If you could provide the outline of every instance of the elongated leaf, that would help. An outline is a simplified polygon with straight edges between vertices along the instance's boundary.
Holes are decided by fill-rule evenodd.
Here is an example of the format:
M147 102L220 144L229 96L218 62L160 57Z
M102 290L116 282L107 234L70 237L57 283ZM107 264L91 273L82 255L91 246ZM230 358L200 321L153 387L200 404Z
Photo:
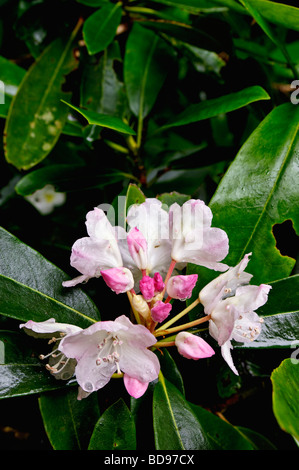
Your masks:
M38 321L38 322L47 320L50 318L55 318L57 322L73 324L83 327L88 327L94 320L78 311L60 302L53 298L14 280L0 274L0 314L25 322L31 320Z
M88 448L90 450L109 450L113 451L136 450L136 444L135 425L133 417L123 400L120 399L105 411L95 426Z
M0 272L2 276L2 287L7 283L14 289L29 293L33 290L33 297L48 299L50 303L54 302L59 309L64 312L68 311L70 315L69 319L72 324L76 319L76 314L73 316L74 311L82 312L82 318L86 317L90 318L87 323L100 318L98 310L94 304L86 294L80 289L68 289L62 287L62 282L68 278L66 274L30 247L2 228L0 228ZM7 308L9 314L10 308L10 301L7 297ZM37 305L33 306L35 311L38 307ZM47 315L51 317L51 309ZM30 300L30 294L28 294L28 303ZM45 312L39 316L45 317ZM61 321L66 322L66 317ZM6 298L7 293L3 292Z
M265 18L262 13L264 7L268 2L263 1L261 2L251 2L251 0L240 0L241 2L259 25L265 33L281 51L287 60L294 74L294 79L297 75L297 73L287 50L284 43L280 38L272 26L266 18L268 16L273 19L273 15L276 18L281 14L281 19L285 19L287 15L295 14L294 24L296 23L298 16L298 9L289 6L290 10L285 11L285 10L282 6L279 11L278 11L269 15L269 10L273 12L273 6L275 3L271 6L269 5L264 11L268 12L268 13Z
M44 352L49 348L45 343L43 351L38 350L39 345L34 339L34 343L24 332L18 331L0 331L0 349L1 353L0 358L0 399L31 394L39 393L43 391L52 390L66 386L67 382L57 380L46 370L44 365L38 357L40 353Z
M278 368L273 371L271 377L273 388L273 411L280 426L283 430L289 433L298 441L299 439L299 404L298 400L299 378L299 360L288 358L283 361Z
M207 450L212 448L196 416L183 396L174 385L167 381L160 372L160 377L159 382L156 386L154 392L153 410L154 428L156 450Z
M267 20L275 24L282 26L286 28L295 30L299 32L299 8L289 5L281 3L274 2L267 0L246 0L245 5L252 7L256 10Z
M297 208L299 194L298 183L298 149L299 141L298 136L299 108L290 104L285 104L274 109L256 129L245 143L226 173L209 204L214 216L212 225L224 229L228 235L230 244L230 251L225 261L232 266L236 265L246 253L252 252L247 271L254 275L254 284L271 282L289 276L295 263L294 259L282 255L276 247L276 241L272 231L272 225L281 223L287 220L292 220L294 229L299 233L299 214ZM199 285L204 284L211 273L194 268L197 273L201 272L199 279Z
M121 19L122 13L121 3L119 2L115 4L108 3L88 17L83 26L83 34L89 54L94 54L102 51L113 41L116 31Z
M55 390L66 386L66 382L55 380L45 368L43 364L38 365L28 364L6 364L4 365L0 365L0 398L9 398L40 393L46 391Z
M254 448L251 444L245 437L240 434L236 428L227 422L224 421L217 416L199 406L189 403L190 407L196 415L204 431L208 437L214 450L251 450Z
M98 113L93 111L89 110L82 109L75 106L62 100L66 104L81 114L87 120L89 124L93 124L112 129L125 134L135 135L135 131L132 129L119 118L111 115Z
M130 175L115 169L105 169L105 171L95 171L91 176L90 168L83 167L79 165L60 164L62 165L49 165L32 171L19 180L15 187L16 192L22 196L26 196L31 194L35 191L42 188L47 184L51 184L54 185L57 191L67 192L72 191L79 191L84 189L97 188L102 188L115 182L121 181L132 176Z
M162 130L172 127L181 126L213 117L219 114L226 113L236 110L256 101L270 99L270 98L266 91L259 86L252 86L241 91L223 96L219 98L210 99L197 104L191 105L173 120L160 128Z
M164 40L160 39L155 33L135 23L133 26L126 44L124 67L124 78L130 107L135 116L142 118L148 115L156 101L159 92L164 82L172 62L173 52L169 47Z
M240 13L244 13L244 9L236 1L232 0L212 0L208 1L196 0L152 0L155 2L168 5L174 7L176 7L187 10L194 13L202 11L203 12L210 10L217 10L221 11L225 8L220 7L230 8ZM215 5L219 5L219 8L215 7Z
M52 42L27 72L10 107L5 127L5 156L7 161L19 169L29 169L44 159L49 153L59 138L67 118L67 110L60 101L63 98L69 98L71 93L62 92L62 86L65 80L65 75L78 66L72 51L73 42L79 28L80 22L66 42L59 38Z
M42 394L39 399L39 404L46 432L50 442L54 450L86 450L95 424L99 418L100 413L96 394L89 395L88 400L77 400L78 390L76 386L75 388L60 390L55 392Z

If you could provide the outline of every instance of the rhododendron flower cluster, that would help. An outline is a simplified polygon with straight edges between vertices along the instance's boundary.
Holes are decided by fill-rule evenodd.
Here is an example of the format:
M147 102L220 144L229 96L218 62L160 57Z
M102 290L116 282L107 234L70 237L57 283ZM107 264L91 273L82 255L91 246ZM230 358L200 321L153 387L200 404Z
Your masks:
M114 375L123 377L124 386L130 395L137 398L144 394L150 382L159 378L160 364L154 350L174 346L183 357L195 360L212 357L216 351L192 328L207 321L210 335L219 345L224 359L232 370L238 375L231 356L232 341L244 343L255 340L260 333L262 321L255 311L267 301L270 286L263 284L259 286L249 285L252 275L245 272L251 254L247 254L236 267L230 267L222 262L228 254L229 244L227 235L222 229L212 227L212 211L203 201L191 199L182 205L172 204L167 212L159 200L149 198L143 203L129 208L126 219L127 228L112 225L102 209L96 208L86 214L87 236L76 241L72 248L70 263L80 274L73 279L63 282L63 287L73 287L92 278L102 278L108 287L118 295L126 292L133 317L132 321L122 312L117 317L110 305L109 309L113 312L111 320L96 322L84 330L73 325L58 324L53 320L38 323L30 321L21 326L26 332L46 338L55 344L55 349L48 355L41 358L50 357L48 368L51 373L62 379L74 376L79 386L78 400L105 386ZM198 280L198 274L183 274L188 262L222 273L200 291L198 298L178 314L174 314L174 305L191 298ZM189 322L173 326L200 302L204 308L204 316Z

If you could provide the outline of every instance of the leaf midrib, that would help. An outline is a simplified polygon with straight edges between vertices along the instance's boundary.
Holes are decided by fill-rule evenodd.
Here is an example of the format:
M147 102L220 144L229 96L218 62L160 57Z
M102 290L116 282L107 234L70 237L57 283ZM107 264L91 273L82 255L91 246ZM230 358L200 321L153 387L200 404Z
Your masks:
M55 303L65 309L69 310L69 311L74 313L80 317L85 319L95 324L96 320L84 314L64 303L46 294L16 280L7 276L0 274L0 279L2 278L11 281L11 282L31 291L38 295L39 295L50 301Z

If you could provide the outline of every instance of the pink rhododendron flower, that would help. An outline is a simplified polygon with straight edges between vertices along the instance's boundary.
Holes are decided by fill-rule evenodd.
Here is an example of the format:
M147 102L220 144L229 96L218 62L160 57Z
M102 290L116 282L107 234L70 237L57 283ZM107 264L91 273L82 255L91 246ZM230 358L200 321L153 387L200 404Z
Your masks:
M137 399L138 398L142 396L146 391L148 387L148 382L142 382L129 376L125 373L123 379L124 380L124 384L127 391L131 396Z
M194 288L198 279L198 275L194 274L195 275L179 275L171 277L168 281L167 286L167 292L169 296L175 299L184 300L191 297Z
M123 315L112 321L104 321L95 323L89 327L77 333L65 337L60 343L59 348L66 356L76 359L77 365L75 370L77 382L84 391L89 393L98 390L107 384L113 374L122 372L132 378L144 383L151 382L157 378L160 370L160 365L156 355L147 348L155 344L156 338L142 325L133 325L128 318Z
M212 218L212 214L211 210L203 201L191 199L183 204L181 207L176 203L171 205L169 212L170 236L172 243L171 255L172 259L178 262L191 263L206 267L218 271L224 271L229 267L221 262L228 254L228 238L226 233L221 229L211 227Z
M181 332L176 335L175 344L177 347L180 354L186 358L191 359L198 360L198 359L210 357L216 353L214 351L207 342L202 339L202 338L188 332Z
M129 269L122 267L117 268L112 268L105 270L101 270L101 274L104 280L109 287L117 294L126 292L132 289L134 285L134 279L132 274Z
M49 354L40 356L40 359L44 359L49 358L49 363L45 366L56 379L69 380L73 375L75 370L76 362L75 360L69 358L59 350L58 346L62 338L74 333L80 332L83 329L75 325L62 323L56 323L55 319L52 318L42 322L37 322L30 320L24 324L20 324L20 328L23 328L27 334L36 338L40 338L49 339L49 344L53 344L54 348Z
M172 305L169 303L165 303L159 300L154 304L154 305L152 309L151 310L151 316L153 320L153 321L161 323L162 322L168 317L170 312L172 309Z
M210 283L200 292L199 297L205 309L205 313L211 315L209 323L209 331L211 335L218 343L221 348L222 355L234 373L238 374L231 356L232 340L242 343L250 342L256 339L260 333L262 320L255 311L267 302L268 296L271 286L263 284L259 286L251 285L242 285L249 282L253 275L244 272L249 260L249 255L245 255L241 262L234 268L230 268L227 272L221 275Z
M142 294L145 300L150 300L154 297L155 293L155 290L154 279L149 276L145 275L146 276L143 276L139 283L139 287Z

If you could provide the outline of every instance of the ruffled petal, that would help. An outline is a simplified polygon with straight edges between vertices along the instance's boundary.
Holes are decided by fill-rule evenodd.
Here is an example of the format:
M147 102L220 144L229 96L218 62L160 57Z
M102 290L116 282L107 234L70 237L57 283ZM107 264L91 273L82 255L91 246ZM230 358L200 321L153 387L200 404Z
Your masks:
M25 332L31 336L42 338L52 338L56 333L59 337L59 333L72 334L78 332L83 329L75 325L62 323L56 323L55 319L52 318L41 322L37 322L30 320L24 324L20 324L19 327L24 328Z

